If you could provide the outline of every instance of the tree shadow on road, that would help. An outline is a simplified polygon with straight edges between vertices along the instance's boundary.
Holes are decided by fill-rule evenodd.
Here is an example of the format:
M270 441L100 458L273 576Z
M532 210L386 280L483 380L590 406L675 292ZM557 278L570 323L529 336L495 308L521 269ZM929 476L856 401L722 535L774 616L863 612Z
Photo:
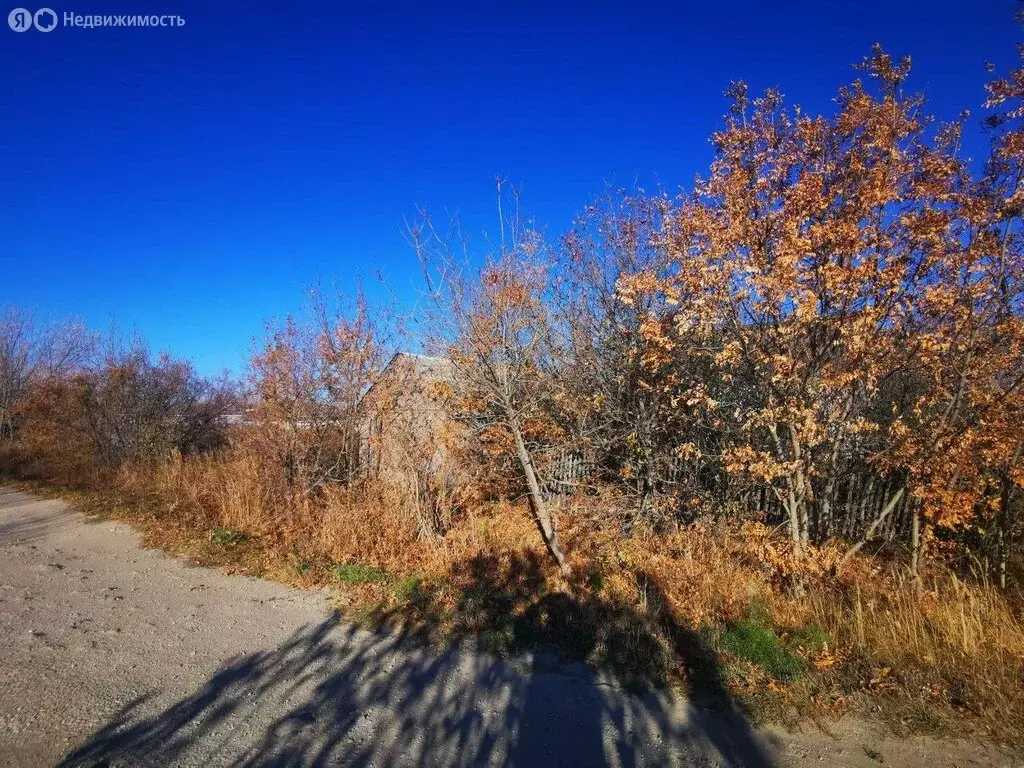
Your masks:
M592 595L579 598L538 591L545 564L524 555L502 565L483 556L467 564L475 586L464 590L451 618L463 632L481 637L499 630L511 639L507 658L499 658L462 643L442 649L431 643L430 599L420 599L420 621L398 627L384 616L377 631L356 630L336 614L319 624L301 629L280 647L241 658L225 665L195 692L160 711L155 699L140 698L123 707L104 727L66 757L62 766L94 766L107 764L281 766L352 765L666 765L722 761L729 765L768 766L770 746L756 736L722 681L718 662L696 633L677 625L661 626L662 636L650 633L651 617ZM651 666L628 654L666 654L666 650L682 667L701 706L667 688L620 686L626 671ZM607 663L597 672L569 660L593 658L598 650ZM648 584L648 612L665 599Z

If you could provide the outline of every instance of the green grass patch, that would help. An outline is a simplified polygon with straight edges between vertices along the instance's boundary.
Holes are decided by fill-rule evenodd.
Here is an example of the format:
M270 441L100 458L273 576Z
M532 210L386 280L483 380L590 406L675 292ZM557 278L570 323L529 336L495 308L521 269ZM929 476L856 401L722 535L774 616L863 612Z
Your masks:
M228 528L217 526L211 531L210 540L214 545L229 547L245 543L248 539L247 535L241 532L232 530Z
M791 644L800 650L809 653L819 653L825 649L828 643L828 635L820 625L816 622L812 621L802 628L793 632L791 638Z
M332 573L334 581L354 585L369 583L381 583L389 581L390 577L385 571L372 566L360 563L333 566Z
M747 618L729 626L722 634L720 640L721 647L737 658L744 659L759 665L772 677L781 681L790 681L800 676L806 669L804 662L790 650L776 633L754 618Z
M394 588L394 594L401 602L414 602L424 597L426 593L423 576L416 574L412 574L397 581Z

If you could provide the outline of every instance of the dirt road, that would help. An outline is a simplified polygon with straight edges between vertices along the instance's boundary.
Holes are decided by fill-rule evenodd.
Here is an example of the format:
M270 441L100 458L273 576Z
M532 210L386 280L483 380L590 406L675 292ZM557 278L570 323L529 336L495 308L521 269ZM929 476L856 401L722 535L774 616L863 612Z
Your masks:
M1013 764L997 749L962 743L884 738L863 723L843 722L832 737L811 726L798 733L751 729L740 717L700 712L665 692L636 697L576 666L539 656L500 661L469 649L434 650L412 647L398 636L354 630L332 614L325 594L188 566L156 551L140 549L137 536L127 525L87 519L64 504L0 489L0 764L20 766L221 765L521 765L880 765L960 766Z

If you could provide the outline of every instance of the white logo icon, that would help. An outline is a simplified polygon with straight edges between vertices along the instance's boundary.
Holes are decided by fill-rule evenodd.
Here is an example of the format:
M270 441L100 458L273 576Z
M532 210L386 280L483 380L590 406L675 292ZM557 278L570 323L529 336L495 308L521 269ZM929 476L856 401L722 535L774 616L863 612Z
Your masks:
M41 32L49 32L54 30L58 24L57 13L50 8L41 8L33 14L30 10L23 8L16 8L8 14L8 25L13 31L24 32L34 27Z
M42 32L49 32L56 28L57 24L57 17L55 12L49 8L40 8L34 15L33 19L35 27Z
M24 8L16 8L8 14L8 23L10 28L17 32L24 32L31 28L33 24L33 14L28 10Z

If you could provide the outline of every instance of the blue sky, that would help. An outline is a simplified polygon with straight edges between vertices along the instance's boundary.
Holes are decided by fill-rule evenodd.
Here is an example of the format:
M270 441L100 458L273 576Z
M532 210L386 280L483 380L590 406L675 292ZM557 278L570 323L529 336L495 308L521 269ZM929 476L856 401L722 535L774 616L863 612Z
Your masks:
M674 191L708 167L710 137L726 107L722 92L733 79L744 78L757 90L774 85L806 110L823 111L875 41L914 59L912 86L926 93L936 114L950 119L965 107L979 112L987 60L1005 70L1014 64L1021 35L1010 0L963 3L834 0L826 3L538 3L414 4L136 1L120 3L83 0L73 6L51 6L59 14L177 13L187 20L182 28L57 29L48 34L0 29L0 302L30 306L46 316L79 315L94 327L137 330L158 349L192 358L203 373L242 368L245 353L266 320L297 310L316 281L350 285L356 275L382 271L400 302L413 302L419 285L415 259L402 236L403 222L419 207L459 209L471 234L494 228L493 179L498 173L523 187L525 207L555 235L608 183ZM985 142L977 128L969 135L968 150L980 156Z

